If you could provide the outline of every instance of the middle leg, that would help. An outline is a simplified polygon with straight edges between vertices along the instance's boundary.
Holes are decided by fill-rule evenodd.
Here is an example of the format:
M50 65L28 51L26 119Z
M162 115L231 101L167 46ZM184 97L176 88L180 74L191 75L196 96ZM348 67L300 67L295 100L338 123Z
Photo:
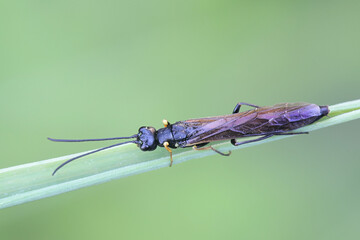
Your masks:
M198 148L198 145L194 145L193 148L195 150L206 150L210 149L219 154L223 156L230 156L231 152L230 150L228 153L219 152L221 151L217 150L211 146Z

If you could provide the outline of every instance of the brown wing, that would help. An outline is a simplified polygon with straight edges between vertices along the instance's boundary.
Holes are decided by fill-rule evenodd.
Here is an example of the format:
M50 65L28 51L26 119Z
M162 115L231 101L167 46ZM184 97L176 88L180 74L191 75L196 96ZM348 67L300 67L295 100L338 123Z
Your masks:
M310 104L306 103L285 103L279 104L273 106L263 107L240 113L207 118L187 120L183 122L196 126L188 135L187 146L197 144L208 142L224 140L245 137L251 135L265 135L279 131L279 127L286 124L287 118L283 117L289 112L296 111Z
M253 110L249 111L235 114L219 116L215 117L198 119L189 120L185 121L185 124L194 125L198 126L188 133L187 145L191 145L198 144L206 142L217 141L235 138L234 134L240 135L242 134L232 128L236 125L241 125L256 118L257 113Z

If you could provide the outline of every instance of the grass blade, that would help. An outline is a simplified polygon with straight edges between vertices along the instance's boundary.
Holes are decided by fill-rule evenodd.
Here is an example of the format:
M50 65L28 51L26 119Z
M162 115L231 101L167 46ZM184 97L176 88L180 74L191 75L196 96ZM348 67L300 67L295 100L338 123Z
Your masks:
M67 160L82 153L75 154L47 160L1 169L0 170L0 208L4 208L55 195L88 186L157 169L169 166L169 154L165 149L161 149L151 152L143 152L138 149L135 144L126 144L87 156L66 166L53 177L52 173L57 166ZM330 111L329 118L325 117L321 120L311 125L302 128L295 131L312 131L356 119L360 119L360 100L352 101L330 106ZM189 160L217 154L211 150L195 151L190 148L188 149L178 149L173 152L174 165ZM235 147L228 142L225 142L215 145L216 149L225 152L231 150L239 149L277 140L292 136L275 136L265 140Z

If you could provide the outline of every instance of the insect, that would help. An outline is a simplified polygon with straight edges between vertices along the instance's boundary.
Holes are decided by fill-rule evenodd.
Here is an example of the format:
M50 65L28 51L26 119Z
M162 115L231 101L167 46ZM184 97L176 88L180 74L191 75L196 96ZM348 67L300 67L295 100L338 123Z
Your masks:
M60 165L54 170L53 175L61 168L65 165L76 159L110 148L127 143L135 143L143 151L152 151L158 147L164 147L170 154L170 167L173 162L171 148L178 148L193 147L194 150L201 150L210 149L224 156L229 156L232 152L223 153L210 146L203 147L213 141L229 140L235 146L263 140L276 135L285 135L306 134L309 132L292 132L290 131L310 124L329 114L329 106L319 106L315 104L305 103L284 103L271 106L261 107L246 103L237 103L231 115L226 115L181 121L171 124L166 120L163 120L164 127L157 130L153 127L147 126L140 127L137 134L127 137L122 137L95 139L80 139L76 140L47 138L56 142L75 142L100 141L126 139L134 139L134 140L118 143L88 152L70 159ZM246 137L252 137L257 135L258 138L246 141L239 142L235 139ZM242 105L246 105L254 108L254 109L242 112L239 111Z

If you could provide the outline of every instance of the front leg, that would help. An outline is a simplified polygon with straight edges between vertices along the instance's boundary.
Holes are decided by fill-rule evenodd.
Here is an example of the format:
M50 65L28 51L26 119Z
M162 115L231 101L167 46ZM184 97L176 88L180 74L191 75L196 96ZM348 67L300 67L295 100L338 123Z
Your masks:
M239 111L241 106L244 105L250 106L255 108L259 108L259 106L253 105L248 103L240 102L241 103L237 103L233 111L233 114L238 113L239 113Z

